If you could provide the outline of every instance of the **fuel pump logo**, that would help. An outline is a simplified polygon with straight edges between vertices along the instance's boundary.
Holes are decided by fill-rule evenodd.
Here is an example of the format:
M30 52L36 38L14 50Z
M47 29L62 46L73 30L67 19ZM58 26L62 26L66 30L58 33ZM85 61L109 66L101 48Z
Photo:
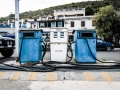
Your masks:
M55 50L55 52L63 52L63 50Z

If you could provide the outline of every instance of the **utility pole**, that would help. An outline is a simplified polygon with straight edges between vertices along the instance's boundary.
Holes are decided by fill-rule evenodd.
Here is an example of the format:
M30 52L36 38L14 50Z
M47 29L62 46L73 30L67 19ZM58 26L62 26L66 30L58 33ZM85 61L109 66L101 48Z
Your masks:
M19 0L15 0L15 43L16 55L18 59L19 56Z

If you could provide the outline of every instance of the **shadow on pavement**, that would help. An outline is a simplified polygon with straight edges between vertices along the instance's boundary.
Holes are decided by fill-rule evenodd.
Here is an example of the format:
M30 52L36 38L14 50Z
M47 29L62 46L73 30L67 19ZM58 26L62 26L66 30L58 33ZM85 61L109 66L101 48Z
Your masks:
M17 59L14 57L1 57L0 60L0 64L1 64L7 61L13 61Z

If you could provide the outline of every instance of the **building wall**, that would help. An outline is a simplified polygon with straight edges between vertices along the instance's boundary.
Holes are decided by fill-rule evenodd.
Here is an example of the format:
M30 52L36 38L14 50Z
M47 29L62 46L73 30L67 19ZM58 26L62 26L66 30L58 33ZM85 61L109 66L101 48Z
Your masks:
M92 24L92 20L66 20L64 25L67 29L68 27L68 30L72 31L70 30L76 30L79 29L77 30L82 29L95 29L94 25L93 27ZM85 21L85 26L83 28L81 25L81 21ZM71 22L74 22L74 27L71 27Z
M58 12L54 13L54 16L63 15L72 15L79 14L83 14L83 16L85 16L85 12L83 11L77 11L73 12Z
M85 8L77 8L75 9L70 9L58 10L54 10L54 16L63 15L70 15L83 14L84 17L85 15Z
M26 28L30 28L31 26L31 24L30 23L26 23Z
M92 18L93 18L93 16L84 16L84 17L67 17L67 18L64 17L63 19L64 21L63 23L65 24L63 25L65 28L68 28L69 31L73 31L73 30L80 30L80 29L95 29L95 27L94 26L92 26L93 24L92 24ZM81 23L83 21L85 22L85 26L83 27L81 26ZM74 22L74 26L73 27L71 27L71 22ZM39 21L37 25L38 25L38 28L41 28L41 27L39 27L40 22ZM43 32L45 28L48 28L48 27L45 27L43 28ZM53 21L57 21L58 19ZM46 22L45 20L44 22ZM50 28L50 27L49 27ZM48 29L47 30L48 30Z

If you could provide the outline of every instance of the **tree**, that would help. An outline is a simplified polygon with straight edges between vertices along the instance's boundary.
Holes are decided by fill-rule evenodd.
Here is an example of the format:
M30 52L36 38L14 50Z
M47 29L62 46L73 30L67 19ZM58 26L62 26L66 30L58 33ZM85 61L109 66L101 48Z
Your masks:
M120 26L119 28L120 22L120 15L118 15L112 5L104 7L103 7L99 9L99 11L95 14L95 18L92 20L94 21L97 32L97 34L101 37L102 37L106 40L112 42L114 41L114 38L119 37L120 37Z
M9 19L6 17L1 17L0 20L0 22L7 21Z
M92 7L92 5L91 7L90 5L86 7L85 12L86 15L94 15L94 11Z
M15 14L11 14L7 17L11 18L15 17Z
M118 43L119 43L120 37L120 15L118 14L115 19L113 25L115 36L114 34L115 42Z

